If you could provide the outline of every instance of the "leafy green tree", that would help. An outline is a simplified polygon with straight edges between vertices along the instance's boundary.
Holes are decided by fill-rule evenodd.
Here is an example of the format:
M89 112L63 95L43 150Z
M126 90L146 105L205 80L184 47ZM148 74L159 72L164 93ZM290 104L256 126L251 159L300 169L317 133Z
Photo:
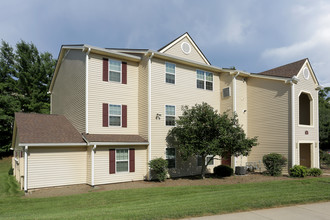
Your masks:
M13 123L14 117L14 113L20 110L20 104L18 98L17 87L17 83L13 78L15 73L14 66L14 55L13 50L6 42L2 41L0 51L0 133L0 154L6 152L10 147L12 132Z
M324 150L330 148L330 99L329 95L330 87L325 87L325 88L319 91L319 129L320 137L319 135L320 144L320 148Z
M21 111L26 112L49 113L49 96L47 92L50 83L51 77L55 67L56 60L53 59L51 54L47 52L40 54L34 44L21 41L16 44L16 51L9 44L2 40L0 50L0 153L8 152L11 144L14 117L14 113Z
M175 147L183 159L186 160L190 157L195 156L195 157L200 156L202 160L201 178L205 178L206 168L211 160L205 163L207 155L209 155L225 157L233 155L237 156L242 155L247 156L253 146L257 146L257 137L251 138L247 138L242 128L238 122L237 116L230 117L225 113L221 115L216 112L211 106L206 103L197 104L191 108L187 106L182 107L183 113L176 122L176 126L169 130L167 137L167 143L171 146Z

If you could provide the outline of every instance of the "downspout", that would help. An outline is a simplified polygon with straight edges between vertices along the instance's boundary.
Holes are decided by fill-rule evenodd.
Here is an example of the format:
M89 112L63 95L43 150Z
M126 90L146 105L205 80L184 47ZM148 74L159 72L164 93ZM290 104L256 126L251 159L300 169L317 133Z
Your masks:
M154 55L154 53L152 53L148 60L148 139L149 145L148 158L148 162L152 161L151 160L151 152L152 148L151 141L152 140L151 137L151 60ZM151 172L149 168L148 167L149 171L149 181L151 178Z
M237 94L236 89L236 77L241 73L239 72L238 71L236 75L234 75L233 80L233 112L235 115L237 111L236 94ZM235 173L236 161L237 159L235 155L234 157L234 171Z
M85 59L86 64L85 77L86 75L85 82L85 93L86 91L85 98L85 108L86 106L85 113L85 127L86 125L85 129L85 132L88 133L89 133L88 128L88 93L89 95L88 88L88 76L89 70L88 72L89 65L88 65L90 50L91 52L91 48L88 48L86 54L86 61Z
M295 161L295 126L295 85L297 82L296 76L295 78L294 76L290 82L291 86L291 142L292 155L291 161L292 159L292 164L291 162L292 167L296 164Z
M94 182L94 180L95 172L94 174L95 166L95 158L94 160L96 148L97 147L96 144L95 144L92 149L91 156L92 163L91 166L92 164L91 169L91 184L93 188L95 184Z
M28 172L27 174L28 170L28 146L25 146L24 153L24 190L27 194L28 189L27 186L28 176Z

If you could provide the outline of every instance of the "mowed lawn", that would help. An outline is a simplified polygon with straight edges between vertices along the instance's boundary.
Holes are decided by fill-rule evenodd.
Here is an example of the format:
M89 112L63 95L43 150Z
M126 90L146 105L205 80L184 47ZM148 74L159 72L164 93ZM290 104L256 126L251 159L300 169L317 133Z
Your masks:
M193 186L161 187L98 192L92 192L84 194L61 197L41 198L26 198L22 192L18 190L17 185L13 177L8 175L8 171L10 167L10 158L0 159L0 219L43 219L47 218L56 219L157 219L178 218L216 214L279 206L293 204L326 201L330 201L330 177L314 178L242 184L207 186Z

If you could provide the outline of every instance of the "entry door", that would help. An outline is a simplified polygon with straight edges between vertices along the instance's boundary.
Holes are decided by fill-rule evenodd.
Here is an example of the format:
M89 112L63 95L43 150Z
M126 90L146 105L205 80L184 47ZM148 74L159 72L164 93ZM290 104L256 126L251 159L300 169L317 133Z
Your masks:
M231 166L231 156L229 155L226 157L221 158L221 164L224 165Z
M299 150L300 154L300 165L305 166L309 168L311 167L311 144L301 144L299 145L300 151Z

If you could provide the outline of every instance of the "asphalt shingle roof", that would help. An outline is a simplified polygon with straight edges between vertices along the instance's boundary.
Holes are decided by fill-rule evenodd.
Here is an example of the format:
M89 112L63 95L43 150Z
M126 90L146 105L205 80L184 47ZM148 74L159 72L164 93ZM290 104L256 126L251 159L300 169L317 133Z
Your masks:
M135 142L140 143L145 142L147 145L148 141L138 135L131 135L113 134L87 134L85 133L83 134L87 141L92 142L128 142L133 143Z
M19 138L19 143L86 143L82 138L82 136L74 127L66 117L62 115L54 115L31 113L15 113L15 121L17 126Z
M308 59L307 58L291 63L278 67L265 71L258 73L258 74L262 75L273 76L289 78L293 78L292 77L297 75L305 62Z

